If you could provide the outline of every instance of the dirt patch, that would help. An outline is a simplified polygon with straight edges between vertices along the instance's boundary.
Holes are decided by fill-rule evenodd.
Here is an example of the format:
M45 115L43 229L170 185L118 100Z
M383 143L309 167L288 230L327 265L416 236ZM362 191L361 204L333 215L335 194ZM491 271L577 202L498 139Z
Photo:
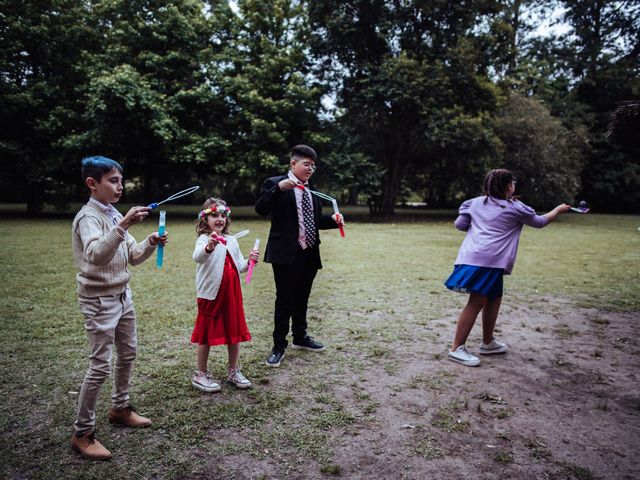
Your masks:
M273 452L238 453L217 460L219 470L234 478L329 478L335 476L346 478L476 478L627 479L640 478L640 468L636 457L640 447L640 392L637 373L640 366L639 313L610 313L574 307L570 302L554 298L541 298L532 305L524 306L506 301L499 318L496 337L510 344L508 354L484 357L479 368L467 368L446 360L446 346L453 334L456 310L448 317L415 326L413 339L392 342L380 352L359 351L357 341L339 354L352 355L359 369L331 372L330 391L322 392L341 406L342 412L354 421L348 428L326 427L333 453L328 465L321 459L301 465L286 463L286 444L280 448L275 435ZM291 379L291 370L310 361L327 361L327 357L292 357L265 388L283 388ZM471 352L477 352L481 333L477 324L467 344ZM216 431L217 437L246 444L246 440L232 432Z

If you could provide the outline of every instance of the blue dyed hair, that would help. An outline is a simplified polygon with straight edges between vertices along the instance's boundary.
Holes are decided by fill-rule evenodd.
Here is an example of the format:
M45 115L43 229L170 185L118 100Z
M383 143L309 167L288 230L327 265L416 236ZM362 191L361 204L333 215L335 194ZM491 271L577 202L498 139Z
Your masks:
M109 172L115 168L123 175L123 167L116 161L103 156L93 156L84 158L81 163L82 165L82 175L83 181L90 177L94 178L98 182L100 182L103 175Z

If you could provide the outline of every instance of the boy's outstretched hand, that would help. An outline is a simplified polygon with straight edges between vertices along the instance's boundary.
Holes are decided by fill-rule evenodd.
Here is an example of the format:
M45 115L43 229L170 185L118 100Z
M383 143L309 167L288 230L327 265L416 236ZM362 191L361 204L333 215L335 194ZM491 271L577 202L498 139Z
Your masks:
M159 232L153 232L148 238L149 243L151 246L155 246L159 244L163 246L165 246L168 242L168 234L165 230L165 232L163 235L159 235Z
M135 206L137 207L132 207L120 221L118 224L118 226L125 230L126 230L133 225L142 222L149 214L151 208L144 206Z
M299 184L294 181L288 178L281 180L278 184L278 186L281 191L285 191L290 190L296 187Z

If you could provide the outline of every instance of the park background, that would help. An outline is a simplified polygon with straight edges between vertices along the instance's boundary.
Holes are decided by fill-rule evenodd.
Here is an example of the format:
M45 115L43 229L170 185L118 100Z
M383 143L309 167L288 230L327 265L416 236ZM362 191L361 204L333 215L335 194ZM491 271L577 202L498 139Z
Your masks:
M424 204L431 208L456 207L463 198L478 194L481 178L488 168L503 166L517 172L519 194L539 210L583 198L602 212L637 212L640 204L640 171L637 133L640 43L640 4L636 1L542 1L538 0L408 1L154 1L2 0L0 22L0 112L1 202L22 202L33 215L49 204L61 212L86 195L78 173L78 160L87 155L106 155L124 165L127 183L124 201L139 202L160 196L178 186L197 184L235 204L253 204L264 177L283 171L289 147L302 142L313 146L320 155L316 183L345 203L367 205L371 215L390 217L400 202ZM616 108L631 112L618 117L616 134L607 135Z
M640 364L640 179L638 126L640 5L638 1L254 1L0 1L0 228L3 233L0 252L0 396L0 478L127 478L412 478L639 479L640 395L637 387ZM297 142L312 145L320 155L314 180L318 189L337 197L347 218L346 239L333 230L322 233L323 266L311 296L310 329L330 347L318 356L291 351L279 370L263 366L271 345L274 290L270 266L259 264L243 293L252 340L241 349L242 369L254 383L253 390L204 395L189 386L196 353L188 342L195 314L193 249L196 211L205 194L221 195L231 203L233 231L252 230L240 243L245 256L257 236L265 242L270 224L251 208L265 177L286 171L288 149ZM119 210L156 200L192 184L202 186L194 196L166 206L170 239L162 271L151 260L131 270L141 343L131 392L137 406L155 422L147 431L127 431L106 425L110 388L105 384L98 411L98 436L115 455L111 463L86 462L68 448L78 391L87 366L88 347L79 311L70 242L71 219L87 196L78 165L85 155L106 155L124 164L126 188ZM497 332L511 347L507 356L483 359L481 368L469 369L445 360L464 297L443 288L463 235L452 227L460 200L479 194L486 169L501 166L515 170L521 199L541 212L561 202L589 201L589 215L566 214L544 230L525 229L514 274L506 279L506 293ZM156 213L130 231L139 240L156 227ZM212 352L211 370L219 379L226 365L222 350ZM470 350L476 353L481 331L476 326L469 340Z

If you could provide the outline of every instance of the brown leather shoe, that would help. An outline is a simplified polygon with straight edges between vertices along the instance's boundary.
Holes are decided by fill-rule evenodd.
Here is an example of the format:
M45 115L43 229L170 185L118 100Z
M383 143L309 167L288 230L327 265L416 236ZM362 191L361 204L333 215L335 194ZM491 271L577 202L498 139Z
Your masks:
M95 432L88 432L79 437L74 433L72 434L71 445L73 450L80 454L84 457L95 460L107 460L112 458L111 452L104 447L95 437Z
M109 410L108 419L109 423L123 425L135 428L142 428L150 426L152 423L150 419L141 416L136 413L133 406L130 405L126 407L118 410L113 407Z

